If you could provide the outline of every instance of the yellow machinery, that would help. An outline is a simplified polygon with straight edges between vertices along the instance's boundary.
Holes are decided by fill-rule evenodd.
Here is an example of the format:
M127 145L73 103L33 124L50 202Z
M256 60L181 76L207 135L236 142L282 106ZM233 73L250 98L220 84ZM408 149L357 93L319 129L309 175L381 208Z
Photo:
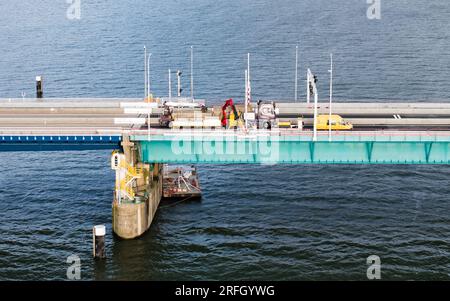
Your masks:
M284 120L280 120L278 123L278 127L281 128L291 128L292 126L292 125L291 121L287 120L288 121Z
M318 115L317 120L317 130L329 130L330 125L329 121L331 121L331 130L349 130L353 129L353 125L351 123L347 122L339 115L331 115L331 119L330 120L330 115L326 114L322 115Z
M228 99L222 107L221 119L221 123L223 127L230 129L231 128L235 128L239 127L243 129L245 128L243 121L242 114L236 107L232 99ZM229 111L229 113L226 112Z
M228 116L229 116L228 121L228 128L233 128L237 127L239 122L241 121L240 118L241 115L240 112L237 112L238 115L236 117L235 112L236 111L231 111Z

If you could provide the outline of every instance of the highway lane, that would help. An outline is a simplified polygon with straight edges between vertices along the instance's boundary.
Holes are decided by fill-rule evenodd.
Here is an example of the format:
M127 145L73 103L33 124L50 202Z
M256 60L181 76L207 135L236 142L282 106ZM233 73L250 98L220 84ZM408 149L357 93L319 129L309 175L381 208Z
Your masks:
M57 115L45 115L37 116L33 115L27 116L9 116L0 116L0 129L14 127L18 128L23 127L29 128L36 127L71 128L72 127L86 127L103 128L116 127L125 129L130 127L134 124L134 128L142 126L145 121L146 116L142 116L138 119L142 122L134 122L136 115L132 116L116 115L111 116L95 115L82 115L78 116L74 115L67 116ZM450 129L450 118L440 118L436 119L430 118L404 118L400 119L388 118L346 118L345 120L353 124L355 128L369 128L373 130L391 128L391 129L420 128L427 130L438 129ZM151 127L158 127L159 123L157 117L151 117ZM313 125L313 118L305 118L304 123L306 127ZM119 120L125 120L124 124L116 122ZM131 117L131 122L126 121Z
M0 114L9 114L13 113L18 114L124 114L124 105L140 104L144 103L142 99L134 98L126 98L120 99L112 98L89 98L69 99L57 99L29 100L14 99L9 101L8 99L0 99ZM339 102L333 103L333 113L353 118L364 117L373 118L386 117L390 117L394 115L399 115L403 117L429 117L437 118L441 117L450 118L450 101L438 103L403 103ZM286 102L276 102L276 106L279 110L282 117L297 116L302 116L309 117L313 112L313 104ZM319 114L327 114L329 110L328 102L321 102L317 105ZM221 105L210 106L218 114L221 110ZM153 109L154 113L159 114L163 112L162 108ZM238 103L237 107L243 111L243 105ZM194 109L183 108L182 111L191 111Z
M24 117L36 117L43 118L64 116L65 117L88 117L97 118L105 117L113 118L131 114L126 114L126 110L120 106L122 102L117 100L108 102L99 101L83 102L81 101L76 103L68 102L45 102L41 103L37 102L4 103L0 102L0 118L7 118L9 114L19 118ZM409 104L401 104L347 103L334 103L332 113L340 115L346 118L360 119L365 118L372 119L376 118L389 119L394 119L398 117L404 119L409 118L450 119L450 104L446 103L425 105L421 103ZM277 103L280 118L295 118L299 117L310 118L313 116L313 108L312 104ZM328 105L323 103L319 105L318 114L329 114ZM154 117L164 112L162 108L151 109ZM209 108L214 110L214 115L219 115L221 111L220 105ZM198 109L175 109L174 112L191 112ZM236 106L242 111L244 110L242 105ZM142 103L142 101L133 101L136 103Z
M117 99L97 98L95 99L46 99L42 101L36 100L10 100L0 99L0 131L9 128L51 128L64 130L72 128L87 128L92 129L113 128L117 129L140 128L142 124L130 123L118 124L116 119L139 118L143 121L147 114L127 114L123 104L143 104L142 99L132 98ZM450 129L450 103L333 103L333 114L338 114L354 125L355 129L370 130L394 129L411 130L443 130ZM312 127L313 104L299 103L277 103L280 113L280 117L297 118L302 116L306 127ZM158 127L158 115L164 112L162 108L152 109L151 127ZM328 114L328 104L321 103L318 110L319 114ZM217 117L221 113L221 106L215 106L210 108ZM175 109L175 112L191 112L199 109L185 108L183 109ZM239 109L243 110L242 105L237 105Z

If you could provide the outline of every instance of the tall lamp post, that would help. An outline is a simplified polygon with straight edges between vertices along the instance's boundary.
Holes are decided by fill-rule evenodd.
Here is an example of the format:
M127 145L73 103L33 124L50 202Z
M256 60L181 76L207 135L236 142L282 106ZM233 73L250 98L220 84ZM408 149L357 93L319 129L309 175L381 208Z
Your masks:
M314 95L314 106L313 135L313 141L317 141L317 125L318 105L318 95L316 83L316 78L312 73L310 69L309 68L307 72L308 84L308 99L309 101L310 93L310 87L312 87L312 92Z
M147 97L147 49L145 45L144 46L144 98L146 101Z
M151 93L151 88L150 71L150 59L152 55L152 53L150 53L147 60L147 102L150 97Z
M193 46L191 46L191 55L190 68L190 72L191 88L191 96L193 103L194 101L194 83L193 66Z
M331 121L332 113L332 103L333 85L333 55L331 52L330 57L330 71L329 69L330 75L330 89L329 108L329 141L333 140L332 139L332 119Z
M297 102L298 96L298 44L296 47L295 64L295 83L294 94L294 98L295 102Z

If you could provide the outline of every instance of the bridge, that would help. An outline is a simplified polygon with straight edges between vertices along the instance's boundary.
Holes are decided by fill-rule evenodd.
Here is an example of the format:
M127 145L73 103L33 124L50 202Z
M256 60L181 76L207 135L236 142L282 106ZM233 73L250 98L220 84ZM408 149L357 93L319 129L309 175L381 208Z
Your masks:
M248 132L244 135L237 133L228 133L224 131L191 131L165 132L151 131L151 138L138 132L134 132L130 139L139 143L141 148L140 157L141 162L179 163L238 164L252 163L279 164L450 164L449 150L450 132L394 131L334 133L331 142L327 133L319 133L317 141L312 141L312 133L300 133L296 130L262 131Z
M141 146L140 160L149 163L267 163L280 163L303 164L313 163L370 164L449 164L448 150L450 119L450 103L368 103L358 102L333 104L333 114L339 114L354 125L355 129L351 132L333 131L331 139L325 131L318 133L318 141L312 142L312 131L306 127L313 124L313 105L305 103L276 102L281 117L303 117L306 129L301 131L293 129L278 129L270 131L252 130L245 134L239 131L176 130L159 128L158 117L164 110L160 107L152 107L150 116L151 124L150 135L147 129L142 129L146 117L137 105L143 103L141 99L131 98L82 98L74 99L63 98L59 99L0 99L0 151L33 151L111 149L121 149L122 135L127 135ZM266 149L270 144L271 158L258 153L263 145ZM319 114L328 114L328 104L319 104L318 109ZM220 107L216 106L210 108L220 113ZM185 107L179 111L194 110Z
M63 99L0 99L0 152L19 151L52 151L109 149L114 150L111 164L116 173L116 182L113 206L113 231L122 238L133 238L142 234L150 225L162 195L162 163L257 164L450 164L450 103L393 103L342 102L333 104L333 114L340 115L353 124L354 129L350 131L319 131L314 135L314 109L312 104L275 101L280 118L303 118L304 128L274 128L270 130L254 129L177 129L160 127L159 118L164 111L160 103L146 103L141 99L129 98ZM329 114L328 104L318 103L317 114ZM206 107L217 119L221 110L220 106ZM179 113L200 111L200 108L185 108L173 108Z

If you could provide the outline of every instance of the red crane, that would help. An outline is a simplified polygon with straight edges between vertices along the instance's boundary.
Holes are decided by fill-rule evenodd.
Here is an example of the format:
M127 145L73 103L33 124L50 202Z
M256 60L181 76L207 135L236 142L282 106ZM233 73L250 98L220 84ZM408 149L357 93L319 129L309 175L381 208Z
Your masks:
M222 118L221 123L223 127L226 127L227 123L226 109L230 106L232 110L234 115L235 120L237 120L239 117L238 113L234 104L233 99L229 98L231 99L226 100L225 104L222 107Z

